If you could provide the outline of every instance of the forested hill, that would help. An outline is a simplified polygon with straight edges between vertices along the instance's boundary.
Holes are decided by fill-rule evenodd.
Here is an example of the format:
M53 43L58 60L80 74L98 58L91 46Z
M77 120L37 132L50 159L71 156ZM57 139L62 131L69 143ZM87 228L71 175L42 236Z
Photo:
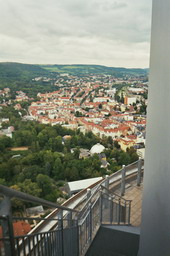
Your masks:
M35 65L26 64L14 63L7 62L5 63L0 63L0 79L3 80L9 81L24 80L29 80L37 76L44 76L49 74L50 73L46 70L45 70L39 66Z
M76 75L81 74L81 75L94 74L105 74L119 76L123 76L127 75L138 76L147 75L148 71L148 69L131 69L115 67L109 67L98 65L44 65L37 65L25 64L17 63L8 62L4 63L0 63L0 83L2 80L8 82L8 81L27 80L40 76L50 76L53 72L54 74L59 73L67 73Z
M143 76L147 75L148 71L148 69L142 69L138 68L134 69L121 68L117 67L110 67L99 65L41 65L41 67L52 72L66 73L76 75L81 75L98 74L102 74L111 75L119 77L122 77L127 75L130 76Z
M37 65L24 64L18 63L13 63L8 62L4 63L0 63L0 89L7 87L14 91L18 90L22 90L27 93L31 96L35 96L39 91L43 92L52 90L56 89L51 84L40 82L42 83L36 83L32 81L33 78L41 76L45 76L49 77L51 73L47 70L44 69Z
M133 76L146 76L148 69L136 69L116 68L97 65L33 65L29 64L13 63L7 62L5 63L0 63L0 89L8 87L13 91L21 90L28 94L28 96L36 96L38 92L47 92L56 90L56 86L54 86L54 82L57 76L61 73L67 73L71 75L83 76L94 75L112 75L116 77ZM36 81L32 80L36 77L44 77L51 78L53 79Z

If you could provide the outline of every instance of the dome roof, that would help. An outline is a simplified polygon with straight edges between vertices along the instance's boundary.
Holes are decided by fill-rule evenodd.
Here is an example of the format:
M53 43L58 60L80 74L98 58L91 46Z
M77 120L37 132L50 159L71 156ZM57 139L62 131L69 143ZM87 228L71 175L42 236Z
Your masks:
M90 153L93 154L97 153L98 154L102 153L105 149L105 147L99 143L96 144L91 148Z

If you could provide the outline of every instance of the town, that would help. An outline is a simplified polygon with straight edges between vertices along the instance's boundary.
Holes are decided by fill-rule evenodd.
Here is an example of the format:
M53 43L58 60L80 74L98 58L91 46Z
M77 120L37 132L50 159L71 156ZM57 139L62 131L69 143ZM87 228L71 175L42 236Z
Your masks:
M131 76L118 78L111 75L94 74L89 74L82 76L70 75L66 73L62 73L55 78L57 79L45 77L34 77L33 81L53 82L57 89L54 92L38 93L36 99L28 97L24 91L16 91L12 100L11 95L11 90L7 88L0 90L0 98L1 102L0 107L9 105L13 105L15 109L19 111L23 110L21 114L23 120L31 121L35 120L42 124L60 125L73 130L78 129L84 134L89 131L101 138L107 137L111 137L113 141L117 141L123 151L125 151L129 148L133 147L141 158L144 158L145 148L146 112L147 102L148 84L146 76ZM0 134L10 136L11 138L14 131L13 127L8 127L6 130L1 127ZM0 121L0 125L4 122L9 122L8 118L3 117ZM21 103L27 102L27 109L23 108Z

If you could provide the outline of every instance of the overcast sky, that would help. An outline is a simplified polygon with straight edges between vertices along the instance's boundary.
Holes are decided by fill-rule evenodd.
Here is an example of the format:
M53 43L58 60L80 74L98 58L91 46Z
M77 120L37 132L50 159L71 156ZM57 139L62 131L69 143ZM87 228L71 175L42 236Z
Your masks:
M140 67L144 68L149 66L150 37L151 15L151 0L0 0L0 62L8 61L16 62L42 64L97 64L115 67Z

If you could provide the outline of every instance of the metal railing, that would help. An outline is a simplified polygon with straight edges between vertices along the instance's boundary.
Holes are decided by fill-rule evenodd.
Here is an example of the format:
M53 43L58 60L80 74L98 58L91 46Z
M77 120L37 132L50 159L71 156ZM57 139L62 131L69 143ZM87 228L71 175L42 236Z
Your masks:
M46 255L53 256L68 256L66 255L74 256L78 255L78 226L76 220L52 219L48 220L48 222L53 221L57 222L55 229L47 232L43 232L39 233L16 236L13 235L11 231L9 237L2 237L0 240L0 255L7 255L18 256L28 256L26 255L35 256L48 256ZM2 222L6 221L9 225L10 221L8 217L0 217L0 221ZM26 220L43 220L40 218L23 218ZM10 252L8 247L6 249L7 244L9 245L10 242ZM17 221L24 219L22 218L17 218ZM16 220L13 217L12 221ZM63 241L67 241L66 243Z
M94 192L94 194L90 196L87 202L81 210L77 217L78 221L79 229L79 255L84 255L88 249L98 230L102 224L126 225L130 225L131 200L124 200L122 197L116 194L111 193L111 191L102 185L99 190Z
M125 192L127 182L131 179L136 180L136 184L140 187L142 174L142 159L126 167L124 165L121 170L114 174L107 177L92 189L87 191L87 195L82 200L78 200L80 209L81 204L82 206L79 211L44 200L0 185L0 194L4 197L0 204L0 219L2 234L0 232L0 256L53 256L68 256L84 256L95 236L98 230L102 224L126 225L130 225L131 204L131 200L125 200L122 196ZM11 198L18 198L22 200L40 204L58 209L55 219L52 214L44 218L35 218L39 223L32 231L25 235L20 236L14 235L13 228L13 222L19 221L21 219L12 217L11 208ZM115 185L119 187L120 195L113 192L113 188ZM32 221L32 218L22 218L23 221Z

